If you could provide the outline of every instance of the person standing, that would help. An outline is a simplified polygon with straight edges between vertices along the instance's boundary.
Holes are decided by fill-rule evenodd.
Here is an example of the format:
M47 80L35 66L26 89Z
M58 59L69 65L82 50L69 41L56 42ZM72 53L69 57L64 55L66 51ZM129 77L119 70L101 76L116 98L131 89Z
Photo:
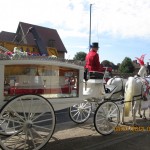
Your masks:
M97 52L99 48L99 46L97 42L93 42L95 43L92 43L91 48L89 52L86 56L85 61L85 69L88 69L89 73L90 71L94 71L101 72L102 71L102 67L100 63L99 56Z

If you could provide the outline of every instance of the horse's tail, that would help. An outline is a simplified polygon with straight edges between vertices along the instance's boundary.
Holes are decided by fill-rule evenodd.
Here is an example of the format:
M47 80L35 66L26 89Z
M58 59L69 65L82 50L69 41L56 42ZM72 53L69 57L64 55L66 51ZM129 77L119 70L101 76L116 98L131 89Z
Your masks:
M125 116L129 116L129 112L131 108L131 105L134 93L135 82L133 81L135 80L134 77L129 77L125 87L125 96L124 94L125 98L125 107L124 105L125 109L124 107L125 112Z

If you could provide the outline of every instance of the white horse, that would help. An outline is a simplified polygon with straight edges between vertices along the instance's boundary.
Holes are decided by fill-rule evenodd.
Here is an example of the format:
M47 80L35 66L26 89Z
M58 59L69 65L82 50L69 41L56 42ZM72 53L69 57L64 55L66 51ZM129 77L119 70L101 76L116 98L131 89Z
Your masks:
M145 96L147 100L146 101L142 101L141 103L141 107L140 107L139 111L143 110L143 118L148 119L146 117L146 113L145 113L148 108L149 112L149 116L148 116L150 119L150 76L148 76L142 79L142 80L144 92L144 96Z
M111 99L115 99L120 97L124 97L125 87L126 83L128 79L123 78L115 76L116 77L111 78L108 80L106 86L105 84L106 94L108 91L108 93L112 91L113 91L114 88L115 90L112 94L110 98ZM138 77L142 77L144 78L147 74L147 70L145 66L145 64L144 66L142 62L140 68L140 69L137 74L136 76ZM143 56L144 58L143 54L140 59L141 60L140 61L144 59ZM139 61L139 58L137 58L138 59Z
M111 95L111 99L115 98L119 98L121 95L121 97L124 96L125 85L127 81L128 80L120 77L116 77L116 76L112 78L110 78L107 82L107 83L105 87L106 88L106 92L107 92L111 91L113 87L112 85L114 85L116 87L115 92ZM139 58L136 57L140 64L140 69L137 74L136 76L138 77L142 77L144 78L147 74L147 69L145 65L144 64L144 59L145 55L143 55Z
M128 78L128 82L127 83L127 79L122 78L118 77L114 77L110 79L109 79L106 85L107 92L109 88L110 90L111 85L114 85L116 87L115 91L111 96L109 99L116 99L122 97L124 97L125 87L126 84L126 91L130 96L130 92L127 92L127 88L130 81L131 83L131 78ZM147 74L147 70L144 64L144 56L146 55L143 55L139 58L136 59L139 61L141 67L140 68L140 69L135 77L132 78L141 77L143 77L144 78ZM135 103L134 103L135 105L133 105L133 109L134 111L131 111L135 113L135 109L137 110L137 107L134 107L137 105L139 106L138 109L138 113L140 116L140 117L144 116L143 117L147 118L145 116L145 111L147 108L145 105L144 110L142 107L142 111L143 109L144 111L142 116L141 114L141 109L143 102L142 104L140 103L139 105ZM127 95L126 97L126 103L125 101L126 105L125 106L132 104L130 103L132 102L127 102L127 101L131 101L131 99L129 100L127 100ZM140 94L135 92L132 96L135 98L135 97L139 95L142 95ZM123 111L122 121L124 124L124 109ZM127 112L127 108L130 109L127 106L126 110ZM133 114L131 115L135 116L135 114ZM141 91L139 92L141 93ZM139 97L136 98L137 99Z
M140 114L141 107L143 102L143 100L146 96L147 99L149 99L148 95L144 95L146 94L145 91L145 85L147 89L147 85L144 82L146 81L144 77L147 75L147 71L145 70L147 70L144 64L144 56L146 55L143 55L139 58L137 58L141 66L141 67L138 73L135 77L129 77L127 83L126 81L125 90L125 105L124 109L123 113L124 112L123 116L128 116L129 114L129 113L131 106L132 103L132 112L133 120L133 124L136 125L136 113L138 109L139 113ZM149 107L148 105L147 109ZM145 115L145 110L144 113ZM124 123L124 118L123 121Z
M129 112L132 105L132 112L133 120L133 124L136 124L136 114L137 110L140 111L140 110L144 110L143 116L146 118L145 114L145 110L149 109L150 107L150 99L149 88L150 88L149 84L150 84L145 78L137 77L129 77L129 78L126 84L125 89L125 102L124 115L127 116L129 115ZM147 82L148 84L144 83ZM150 117L150 114L149 115Z

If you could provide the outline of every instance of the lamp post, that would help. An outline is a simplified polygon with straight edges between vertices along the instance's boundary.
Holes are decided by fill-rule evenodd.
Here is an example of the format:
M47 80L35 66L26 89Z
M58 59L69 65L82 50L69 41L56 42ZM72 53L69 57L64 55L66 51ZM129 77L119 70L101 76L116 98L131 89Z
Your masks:
M90 52L91 39L91 14L92 4L90 4L90 23L89 36L89 50Z

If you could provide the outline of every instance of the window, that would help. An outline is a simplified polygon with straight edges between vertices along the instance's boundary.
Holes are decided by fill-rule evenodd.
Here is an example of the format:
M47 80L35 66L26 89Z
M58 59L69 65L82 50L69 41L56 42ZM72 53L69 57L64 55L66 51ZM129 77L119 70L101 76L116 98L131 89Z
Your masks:
M39 94L47 98L55 98L74 97L78 97L79 87L78 88L79 76L79 70L71 68L55 66L53 65L38 65L30 64L32 65L25 64L23 65L7 65L6 64L5 69L4 96L12 96L22 94Z
M48 41L48 47L55 47L55 40L51 39Z

